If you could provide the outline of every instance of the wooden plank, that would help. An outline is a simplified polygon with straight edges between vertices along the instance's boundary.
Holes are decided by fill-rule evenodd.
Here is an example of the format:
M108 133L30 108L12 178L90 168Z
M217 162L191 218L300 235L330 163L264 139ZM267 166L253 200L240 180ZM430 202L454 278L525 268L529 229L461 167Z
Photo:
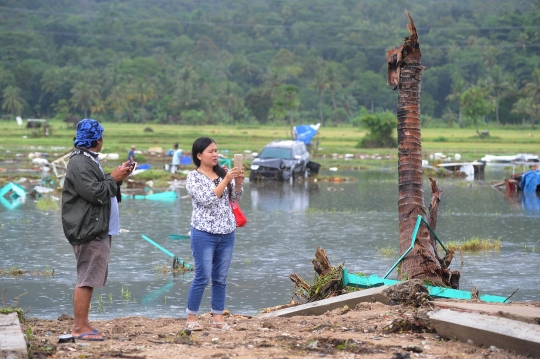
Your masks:
M11 314L4 315L0 314L0 346L1 358L20 359L26 359L28 356L25 339L23 335L17 313L9 313Z
M455 338L463 342L467 342L471 340L477 345L481 345L487 347L493 346L525 355L530 355L534 357L540 357L540 326L500 317L469 312L465 313L447 309L440 309L429 316L430 323L435 329L439 335L444 336L451 339Z
M363 302L380 302L385 304L389 304L389 300L381 292L389 286L380 286L346 294L305 304L279 310L257 316L258 318L281 317L306 316L319 315L329 311L346 306L354 309L357 304Z

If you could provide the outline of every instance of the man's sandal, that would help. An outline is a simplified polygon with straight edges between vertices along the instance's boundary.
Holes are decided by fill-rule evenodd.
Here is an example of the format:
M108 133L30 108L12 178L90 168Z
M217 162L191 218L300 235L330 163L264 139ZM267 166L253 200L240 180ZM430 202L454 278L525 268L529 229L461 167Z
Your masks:
M187 321L185 327L185 329L187 329L191 331L202 331L203 329L203 328L197 321L193 322Z
M224 322L216 322L214 321L212 325L211 330L224 331L234 331L234 329L226 323Z

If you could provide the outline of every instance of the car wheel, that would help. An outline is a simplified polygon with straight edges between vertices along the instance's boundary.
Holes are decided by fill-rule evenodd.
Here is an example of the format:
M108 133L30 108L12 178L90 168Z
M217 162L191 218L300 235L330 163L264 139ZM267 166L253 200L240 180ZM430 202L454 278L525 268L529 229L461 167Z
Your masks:
M254 182L255 180L255 175L254 171L251 171L249 176L249 180L250 182Z

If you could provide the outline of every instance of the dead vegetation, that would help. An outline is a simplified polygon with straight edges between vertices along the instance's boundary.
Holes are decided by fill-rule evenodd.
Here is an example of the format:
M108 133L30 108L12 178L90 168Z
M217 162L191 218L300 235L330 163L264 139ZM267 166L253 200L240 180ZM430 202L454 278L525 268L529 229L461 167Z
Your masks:
M348 290L343 287L343 267L341 264L336 267L332 266L323 248L318 247L315 254L315 258L312 261L313 267L316 274L314 284L311 285L295 273L291 274L289 278L292 280L295 286L293 293L298 298L300 303L307 303L323 299L332 297L346 293Z

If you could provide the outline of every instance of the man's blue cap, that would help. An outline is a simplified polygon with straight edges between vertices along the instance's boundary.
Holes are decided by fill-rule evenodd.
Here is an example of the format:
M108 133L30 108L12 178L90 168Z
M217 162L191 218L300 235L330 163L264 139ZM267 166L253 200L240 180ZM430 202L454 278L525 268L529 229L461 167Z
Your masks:
M76 137L74 141L74 146L78 147L91 148L92 142L101 139L104 131L103 127L99 123L99 122L93 119L82 119L77 125Z

